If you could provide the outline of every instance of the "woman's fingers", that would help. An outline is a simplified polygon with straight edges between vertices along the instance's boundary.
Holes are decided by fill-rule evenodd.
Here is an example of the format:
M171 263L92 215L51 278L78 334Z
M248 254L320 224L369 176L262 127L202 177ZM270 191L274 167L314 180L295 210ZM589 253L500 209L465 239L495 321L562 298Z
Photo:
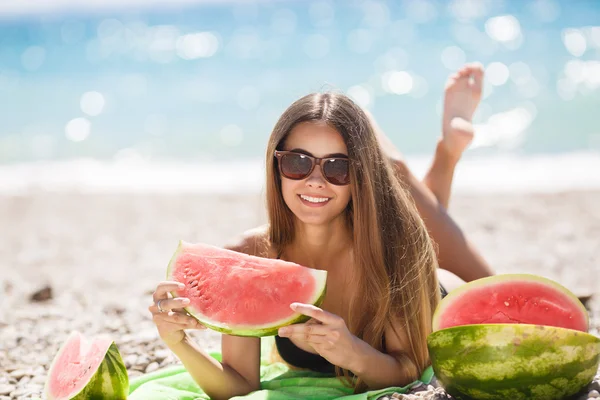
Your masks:
M181 342L185 337L185 330L192 329L206 329L206 327L186 312L183 308L190 304L190 300L188 298L173 296L172 294L186 287L181 283L172 281L163 281L158 284L153 296L153 304L147 307L152 314L152 319L158 330L159 335L164 342L168 344L175 344Z
M166 323L170 324L174 324L179 329L185 329L185 327L200 327L204 328L205 327L201 324L194 318L187 315L176 312L171 311L166 313L160 313L154 314L153 319L157 325Z
M178 290L182 289L186 286L181 283L173 281L164 281L159 283L153 295L153 300L155 303L159 300L168 298L169 293Z
M190 304L190 300L187 298L169 298L165 299L161 299L159 300L149 308L151 312L161 312L173 311L177 311L185 313L184 309L182 308ZM160 301L160 309L158 306Z
M321 345L328 342L330 338L326 335L308 334L295 334L291 336L286 336L291 340L293 340L307 343L312 346L317 345Z
M163 281L158 284L153 296L153 304L149 307L149 311L154 314L157 313L169 311L175 309L180 309L189 304L189 299L183 298L177 298L173 299L170 293L184 288L184 284L174 281Z
M318 324L312 323L303 323L301 324L296 324L280 328L278 334L283 337L296 338L304 340L308 340L312 336L325 336L330 332L331 328L325 325Z
M292 303L290 306L293 310L309 317L321 323L326 324L338 325L344 322L342 318L334 314L324 310L311 304L296 303Z

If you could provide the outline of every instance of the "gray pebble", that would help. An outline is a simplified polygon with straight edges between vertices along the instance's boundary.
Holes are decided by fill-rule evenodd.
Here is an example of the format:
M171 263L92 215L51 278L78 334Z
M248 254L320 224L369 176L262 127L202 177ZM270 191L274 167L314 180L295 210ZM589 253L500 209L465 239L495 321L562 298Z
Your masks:
M125 364L126 368L129 368L136 364L137 358L137 356L133 354L131 354L124 357L123 360Z
M15 376L22 372L16 372L19 371L25 371L27 367L20 364L13 364L9 366L4 369L9 373L10 376ZM15 351L16 349L12 350ZM13 352L9 353L12 354L12 353ZM12 374L15 373L15 375Z
M2 385L0 385L0 395L8 395L16 389L16 386L12 385L4 384Z
M37 392L37 390L32 390L31 388L27 387L25 388L21 388L17 389L10 393L10 396L14 398L21 396L27 396L31 399L31 396Z
M131 369L132 370L128 370L128 375L130 379L132 379L139 376L143 375L144 372L139 370Z
M600 393L596 390L591 390L588 394L588 398L598 398L600 397Z
M142 366L145 368L150 362L150 360L147 355L143 354L142 354L138 356L134 365L137 366Z
M18 386L24 386L30 382L31 381L31 377L29 376L23 376L20 380L19 379Z
M44 374L46 371L45 367L39 366L33 370L33 374L35 375Z
M42 385L45 384L46 378L46 376L44 375L37 375L32 378L31 383L42 384Z
M159 369L159 364L156 362L152 362L146 367L145 372L145 373L149 373L155 371Z
M160 349L155 351L154 358L159 362L161 362L170 356L173 353L169 350L164 349Z

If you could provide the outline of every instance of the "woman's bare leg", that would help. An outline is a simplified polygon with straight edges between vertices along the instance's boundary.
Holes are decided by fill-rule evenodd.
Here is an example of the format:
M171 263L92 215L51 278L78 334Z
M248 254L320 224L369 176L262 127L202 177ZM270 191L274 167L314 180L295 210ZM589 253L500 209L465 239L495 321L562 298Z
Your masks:
M375 130L384 151L393 163L400 178L405 182L428 229L438 247L438 260L440 267L467 282L495 274L492 269L465 236L460 228L447 212L454 169L463 152L470 143L473 137L471 118L480 100L483 75L483 68L478 64L468 64L450 78L446 85L442 137L438 143L432 165L423 181L418 180L409 169L399 151L380 128L371 114L367 113Z
M394 166L400 179L405 183L428 230L437 246L438 263L441 268L451 272L466 282L493 275L493 270L465 235L457 224L448 213L446 209L427 186L413 175L404 162L400 161L394 161Z
M442 122L442 136L438 142L432 164L424 179L424 183L434 194L443 207L448 208L451 189L455 168L464 151L470 144L474 135L472 120L473 115L481 99L484 72L481 64L474 63L466 65L448 79L445 89L444 102L444 112Z

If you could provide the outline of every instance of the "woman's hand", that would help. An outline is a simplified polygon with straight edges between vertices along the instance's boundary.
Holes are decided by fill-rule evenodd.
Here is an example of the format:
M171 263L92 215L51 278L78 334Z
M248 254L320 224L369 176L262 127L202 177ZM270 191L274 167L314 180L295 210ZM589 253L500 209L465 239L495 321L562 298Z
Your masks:
M170 294L170 292L183 288L183 284L172 281L166 281L159 283L153 295L154 304L149 307L149 311L153 314L153 321L156 325L161 338L169 347L182 341L185 337L184 329L207 329L204 325L200 324L196 319L188 315L182 308L189 304L190 300L186 298L173 298Z
M333 364L348 370L353 370L358 358L359 339L355 336L351 334L342 318L312 305L299 303L292 303L291 308L295 311L313 318L306 323L292 325L280 328L278 332L279 336L302 341L308 344L319 354Z

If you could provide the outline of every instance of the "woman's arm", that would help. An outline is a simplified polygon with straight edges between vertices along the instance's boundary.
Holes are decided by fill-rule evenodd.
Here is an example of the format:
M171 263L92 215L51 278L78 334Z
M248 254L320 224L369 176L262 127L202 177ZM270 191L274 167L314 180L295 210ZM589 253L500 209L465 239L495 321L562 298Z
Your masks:
M404 162L396 160L394 166L399 176L408 187L409 191L426 226L437 246L438 263L440 267L455 274L466 282L493 275L495 273L474 247L467 239L462 231L429 189L413 175Z
M190 375L211 399L228 399L235 396L248 394L253 391L258 390L260 386L259 370L260 360L260 338L237 337L226 335L222 336L222 362L217 361L199 347L186 335L182 341L169 347L181 361Z
M375 390L392 386L404 386L415 381L419 378L419 374L416 365L407 357L400 352L387 354L378 351L362 340L357 339L357 352L358 356L355 359L355 365L351 370L355 375L363 380L370 390Z
M399 318L393 318L392 321L393 326L388 326L385 330L384 334L385 340L385 353L378 351L361 340L357 350L356 363L353 372L358 376L363 379L370 389L377 389L392 386L404 386L409 384L420 378L420 371L415 363L406 353L410 346L405 324ZM427 348L424 347L421 351L426 358ZM422 344L426 347L426 342Z

